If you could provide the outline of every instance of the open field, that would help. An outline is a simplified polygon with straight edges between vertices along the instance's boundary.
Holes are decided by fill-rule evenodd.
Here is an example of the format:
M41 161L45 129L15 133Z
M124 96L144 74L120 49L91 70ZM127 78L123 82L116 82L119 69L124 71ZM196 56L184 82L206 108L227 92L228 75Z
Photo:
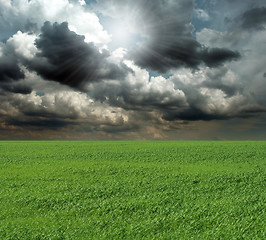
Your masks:
M7 142L1 141L0 149L0 239L192 239L265 239L265 186L266 142L123 142Z

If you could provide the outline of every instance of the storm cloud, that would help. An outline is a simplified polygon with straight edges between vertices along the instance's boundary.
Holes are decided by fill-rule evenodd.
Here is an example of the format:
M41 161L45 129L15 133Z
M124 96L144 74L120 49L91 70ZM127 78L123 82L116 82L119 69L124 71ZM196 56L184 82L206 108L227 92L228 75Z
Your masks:
M125 70L117 65L111 63L106 59L110 56L107 51L103 49L103 53L100 53L93 43L84 43L85 38L69 30L67 23L58 24L58 23L51 24L50 22L46 22L41 29L41 33L39 37L35 42L36 46L39 51L29 64L29 68L35 71L45 79L51 80L76 88L83 89L85 85L91 82L100 81L104 79L122 79L126 74Z
M241 22L241 24L242 28L246 29L265 30L266 20L266 7L261 7L259 8L253 8L248 10L242 14L239 18L239 19Z
M18 62L16 57L12 54L6 54L4 53L2 57L0 59L0 66L1 64L0 73L0 79L1 83L4 82L17 81L24 78L24 73L23 73L18 65Z
M182 67L187 67L193 69L198 68L200 64L205 64L210 67L217 67L228 61L236 60L240 58L240 53L231 49L221 48L209 48L198 42L193 34L194 29L191 23L194 12L194 1L190 0L174 1L151 0L141 1L124 1L116 0L112 1L100 0L97 10L101 11L104 14L114 17L122 15L126 20L128 17L133 24L138 26L138 33L145 39L139 43L139 48L132 49L128 55L138 66L160 73L166 73L170 70Z
M265 138L266 109L265 84L266 40L265 1L261 0L254 1L226 0L221 1L167 0L105 0L89 1L67 0L48 1L42 0L0 1L0 101L0 139L133 139L137 140L154 139L233 139L235 134L244 138Z
M15 53L13 48L7 47L7 46L3 44L1 53L0 58L0 88L5 91L8 92L18 93L25 94L31 93L32 90L31 87L27 86L20 82L19 81L25 78L25 74L24 73L19 66L20 62Z

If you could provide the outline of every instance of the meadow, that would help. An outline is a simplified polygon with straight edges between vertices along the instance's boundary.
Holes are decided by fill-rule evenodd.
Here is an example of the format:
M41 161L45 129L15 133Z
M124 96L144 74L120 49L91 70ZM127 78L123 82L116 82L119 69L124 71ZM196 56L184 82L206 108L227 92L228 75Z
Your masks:
M0 239L143 239L265 239L265 187L266 141L253 142L207 142L171 142L165 141L142 142L120 141L116 142L62 141L0 141Z

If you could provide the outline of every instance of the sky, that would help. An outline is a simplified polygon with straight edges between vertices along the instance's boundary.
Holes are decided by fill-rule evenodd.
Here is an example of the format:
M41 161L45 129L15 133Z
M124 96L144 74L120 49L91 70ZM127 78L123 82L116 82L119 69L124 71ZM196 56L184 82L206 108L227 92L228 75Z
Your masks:
M266 140L266 0L92 0L0 0L0 140Z

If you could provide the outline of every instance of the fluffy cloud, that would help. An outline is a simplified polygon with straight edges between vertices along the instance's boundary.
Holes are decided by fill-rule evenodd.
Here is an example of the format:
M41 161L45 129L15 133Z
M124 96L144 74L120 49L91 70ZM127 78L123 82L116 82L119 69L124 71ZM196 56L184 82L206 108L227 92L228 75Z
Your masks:
M120 107L127 110L140 111L138 112L144 113L156 111L160 112L169 110L167 108L178 109L182 109L187 105L185 96L183 92L179 89L175 89L173 82L169 81L162 77L155 77L149 78L149 73L145 70L143 70L136 66L131 62L127 62L128 67L133 71L127 78L126 80L120 83L115 82L111 83L104 82L93 86L93 96L97 101L106 102L110 105Z
M6 35L15 33L20 30L21 32L30 31L37 32L46 21L63 23L61 22L68 22L70 29L81 35L84 35L86 42L92 42L98 46L103 47L110 41L110 37L106 31L105 31L100 23L98 18L95 13L88 11L88 9L84 7L84 4L77 2L70 2L67 0L48 1L44 0L0 0L0 7L1 11L0 18L0 28Z
M15 54L17 58L30 60L34 58L35 54L37 53L37 49L35 45L35 40L37 36L33 34L21 33L23 32L19 31L7 40L7 46L9 49L13 49L14 53Z
M25 95L19 94L6 96L1 98L1 112L2 118L6 120L7 125L31 127L34 128L41 127L62 128L68 126L74 126L80 123L82 124L86 123L89 124L91 129L107 126L123 125L128 121L128 117L124 114L122 109L118 108L110 107L104 104L96 103L84 93L78 93L71 90L67 90L39 96L34 90L31 94ZM13 109L11 113L9 109Z

